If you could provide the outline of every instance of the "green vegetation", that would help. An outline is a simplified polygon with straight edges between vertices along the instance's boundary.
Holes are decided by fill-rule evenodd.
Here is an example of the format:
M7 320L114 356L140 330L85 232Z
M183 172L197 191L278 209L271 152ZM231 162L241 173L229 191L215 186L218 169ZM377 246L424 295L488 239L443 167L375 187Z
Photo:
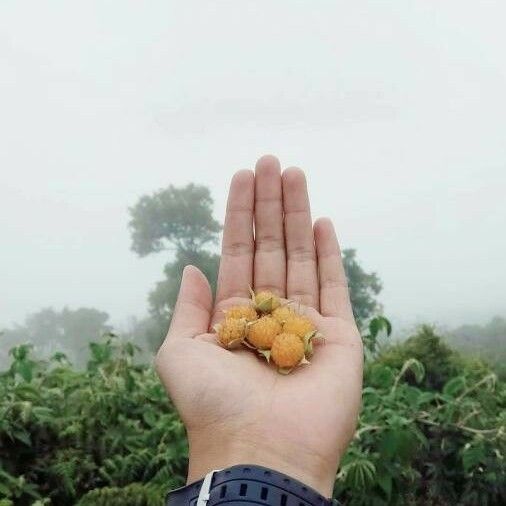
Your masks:
M335 489L340 495L348 498L348 504L500 505L506 501L506 464L504 460L506 448L506 386L487 365L479 361L466 360L447 346L431 327L424 326L404 342L378 351L366 362L364 383L363 406L357 435L343 460Z
M133 359L137 349L130 343L120 345L115 336L108 336L103 342L90 344L91 357L84 372L76 372L62 354L56 354L49 363L31 360L29 346L20 346L12 350L11 368L0 376L0 498L9 499L2 504L45 504L68 505L81 500L80 504L158 504L167 486L172 487L182 484L186 463L186 446L184 430L152 368L146 365L135 365ZM103 499L116 496L116 502ZM121 501L127 495L128 502Z
M136 364L137 347L110 334L100 342L90 344L90 359L84 371L76 371L63 354L57 354L49 361L37 361L31 357L29 346L19 346L11 351L11 365L0 377L0 505L161 505L165 491L184 483L187 453L184 429L150 365ZM365 374L364 402L357 435L344 458L335 486L335 495L352 505L417 504L448 505L500 505L506 500L506 432L506 385L484 364L467 362L441 342L431 329L424 327L405 343L377 350L377 337L389 327L385 319L374 319L364 337L368 352Z

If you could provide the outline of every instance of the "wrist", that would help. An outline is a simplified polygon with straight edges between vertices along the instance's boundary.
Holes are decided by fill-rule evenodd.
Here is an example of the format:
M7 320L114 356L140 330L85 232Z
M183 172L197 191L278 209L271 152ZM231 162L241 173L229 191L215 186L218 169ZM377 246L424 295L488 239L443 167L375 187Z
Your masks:
M331 497L338 464L337 458L329 459L317 455L300 445L286 441L280 441L274 442L263 435L259 438L252 432L244 435L229 429L226 434L218 430L214 431L207 429L204 433L192 431L188 433L189 447L189 462L187 483L191 483L202 478L213 469L222 469L241 464L253 464L270 468L290 476L313 488L326 497Z

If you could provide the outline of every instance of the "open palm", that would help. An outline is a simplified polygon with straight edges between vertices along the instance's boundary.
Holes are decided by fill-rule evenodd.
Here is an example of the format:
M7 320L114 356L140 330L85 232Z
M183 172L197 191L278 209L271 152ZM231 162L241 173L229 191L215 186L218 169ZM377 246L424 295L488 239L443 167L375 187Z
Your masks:
M332 224L328 219L317 220L313 228L304 173L298 169L286 169L282 175L276 158L267 155L257 162L256 171L239 171L233 178L229 193L216 300L214 304L209 283L197 268L190 266L185 269L170 330L156 358L157 370L187 428L190 447L189 481L196 480L212 469L247 463L271 467L300 479L326 495L330 495L339 460L354 432L360 404L362 373L362 345L352 313L338 244ZM229 351L218 346L210 328L223 317L223 309L247 301L249 285L258 290L268 289L289 300L296 300L326 338L324 344L317 345L310 365L300 367L285 377L247 350Z

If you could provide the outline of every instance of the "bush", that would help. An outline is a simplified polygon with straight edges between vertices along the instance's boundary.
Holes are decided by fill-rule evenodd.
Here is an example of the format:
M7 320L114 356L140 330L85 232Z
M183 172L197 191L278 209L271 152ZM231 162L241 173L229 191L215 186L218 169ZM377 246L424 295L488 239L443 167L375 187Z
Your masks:
M85 371L76 371L61 353L47 363L31 359L29 346L21 346L11 350L11 367L0 376L0 506L17 505L161 505L166 491L184 483L187 463L187 450L184 429L151 367L135 363L136 348L130 343L121 343L111 335L102 342L90 344L91 357ZM425 328L420 337L376 357L375 341L380 331L390 327L385 319L375 319L369 326L370 334L364 337L370 355L365 368L364 403L356 436L342 462L335 486L335 495L351 505L419 504L500 505L506 502L505 443L505 387L487 367L464 363L460 370L455 370L452 352L440 354L442 343Z
M435 330L431 327L423 324L415 335L411 336L404 342L395 346L388 347L381 352L378 358L379 363L398 369L408 360L412 358L417 360L423 365L425 373L422 383L424 387L437 390L441 390L445 383L452 377L458 374L457 354L444 343L440 336L436 335ZM407 372L405 380L412 384L416 383L414 376L411 372Z
M187 454L184 429L157 377L148 365L134 365L133 359L136 349L129 343L120 345L110 336L104 343L91 343L91 357L85 372L76 372L60 353L47 363L30 360L28 347L20 346L12 351L13 360L10 369L0 376L0 496L8 498L16 505L30 504L37 499L51 501L39 504L72 504L84 495L82 504L99 504L112 495L112 489L126 488L118 497L123 497L127 490L133 502L124 504L159 504L166 489L184 484Z

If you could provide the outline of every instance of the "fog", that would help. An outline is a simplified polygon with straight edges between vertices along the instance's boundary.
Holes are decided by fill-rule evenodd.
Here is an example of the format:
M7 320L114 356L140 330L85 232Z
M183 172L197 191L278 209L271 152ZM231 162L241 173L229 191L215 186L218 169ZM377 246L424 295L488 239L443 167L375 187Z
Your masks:
M223 219L228 182L235 169L253 167L257 157L265 153L276 153L283 166L298 165L307 171L314 216L328 215L335 221L342 247L356 247L363 266L377 272L385 285L381 297L387 315L404 326L423 320L450 325L481 321L506 312L506 233L506 140L506 39L504 2L445 1L374 1L136 2L132 1L30 2L2 0L0 12L0 326L21 322L26 314L48 306L92 306L108 312L116 325L147 312L147 293L163 275L164 255L139 259L129 250L128 209L140 196L170 184L181 185L192 182L208 185L216 202L216 218Z

